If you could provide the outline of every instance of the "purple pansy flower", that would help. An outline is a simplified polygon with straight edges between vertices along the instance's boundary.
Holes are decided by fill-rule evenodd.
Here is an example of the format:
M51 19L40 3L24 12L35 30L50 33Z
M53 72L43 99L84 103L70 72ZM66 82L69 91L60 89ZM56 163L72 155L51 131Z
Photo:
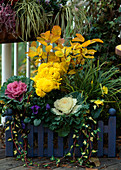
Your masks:
M49 110L50 109L50 105L48 103L46 106L46 110Z
M40 109L40 106L36 105L32 106L31 108L34 114L38 114L38 109Z
M24 124L22 120L21 124L23 129L25 129L25 122Z

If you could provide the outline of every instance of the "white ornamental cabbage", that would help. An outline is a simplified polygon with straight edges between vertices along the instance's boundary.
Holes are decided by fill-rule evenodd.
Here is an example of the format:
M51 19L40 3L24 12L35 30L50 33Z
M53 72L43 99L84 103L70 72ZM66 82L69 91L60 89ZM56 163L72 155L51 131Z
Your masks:
M64 114L68 115L72 113L73 113L73 114L77 112L77 110L78 110L83 106L81 105L76 105L77 103L77 99L70 97L64 97L59 100L56 100L54 103L54 107L56 108L52 108L52 111L57 115L64 115Z

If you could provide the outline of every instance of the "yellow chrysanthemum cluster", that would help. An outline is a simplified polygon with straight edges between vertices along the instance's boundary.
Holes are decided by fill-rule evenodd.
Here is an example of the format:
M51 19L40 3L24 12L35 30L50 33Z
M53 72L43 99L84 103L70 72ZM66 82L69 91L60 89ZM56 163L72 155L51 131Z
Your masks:
M53 90L54 89L59 89L60 83L61 85L60 81L62 80L61 75L63 71L62 66L60 63L56 63L51 62L47 63L43 63L39 66L37 75L33 78L32 79L34 80L35 84L36 92L38 96L43 97L49 92Z

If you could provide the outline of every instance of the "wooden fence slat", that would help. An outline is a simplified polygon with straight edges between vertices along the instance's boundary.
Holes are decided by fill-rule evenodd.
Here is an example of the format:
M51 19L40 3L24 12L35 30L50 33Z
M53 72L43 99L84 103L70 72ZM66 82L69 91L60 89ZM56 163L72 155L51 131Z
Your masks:
M58 144L57 155L58 157L62 157L64 153L63 152L63 146L64 148L63 143L63 138L59 136L58 137Z
M21 147L22 149L23 147L23 145L24 141L22 137L21 138L21 134L18 135L18 140ZM20 153L17 154L20 155ZM21 143L20 144L20 142L21 142Z
M13 158L14 154L13 149L14 151L13 141L8 141L9 138L12 138L11 133L11 127L9 124L9 130L5 131L6 139L5 138L6 142L6 146L5 155L8 156L12 156ZM7 116L6 118L6 122L11 120L13 118L11 116Z
M65 154L66 154L71 151L70 150L71 145L73 145L73 130L67 138L64 138L57 136L58 148L54 148L54 132L48 129L49 128L44 128L42 123L40 126L36 127L30 124L29 123L27 127L30 131L30 132L28 135L28 143L30 147L29 149L28 147L28 157L33 157L37 156L42 157L44 156L49 157L54 156L61 157ZM98 133L98 136L101 140L98 141L98 149L97 156L99 157L103 157L101 156L106 155L109 157L115 157L116 153L116 116L110 116L109 120L108 125L104 126L104 125L103 121L98 121L98 129L99 127L101 132ZM11 138L11 131L10 129L6 131L6 156L13 156L14 150L14 146L13 141L8 142L8 139ZM108 148L104 148L103 146L104 140L103 142L104 134L104 133L108 133ZM83 147L83 136L80 136L78 142L81 148L82 145ZM76 156L81 156L81 152L80 152L79 148L76 148ZM18 138L19 142L23 142L21 136L21 134ZM34 145L35 138L36 140L35 144L36 144L37 141L37 145L35 145ZM64 146L63 140L67 144ZM72 148L71 153L73 153L73 149ZM6 122L8 118L9 119L8 117L6 120ZM38 137L38 142L37 140ZM43 142L48 142L46 143ZM65 147L66 149L63 148Z
M38 155L39 157L43 157L44 155L43 156L44 152L44 130L43 125L42 123L39 127L38 125Z
M53 154L53 131L52 131L48 129L48 157L51 157Z
M108 125L105 125L103 131L103 133L108 133L109 130Z
M34 133L33 125L30 124L29 123L27 128L31 131L30 132L28 135L28 143L30 147L29 149L28 147L28 157L33 157L34 155L34 146L33 141L34 135L33 137Z
M103 156L103 131L104 125L103 121L98 121L98 129L99 127L101 132L98 133L98 135L100 139L99 141L98 139L98 149L97 156L99 157Z
M67 148L66 153L69 152L70 149L73 144L73 132L71 132L68 137L68 150ZM72 148L70 153L72 154L73 153L73 149Z
M104 155L108 155L108 148L103 148L103 153Z
M107 126L109 126L108 141L108 157L115 157L116 155L116 116L110 116L109 121L109 125Z
M81 135L78 140L79 147L77 148L76 149L76 157L80 157L81 155L81 150L80 149L83 145L83 135Z

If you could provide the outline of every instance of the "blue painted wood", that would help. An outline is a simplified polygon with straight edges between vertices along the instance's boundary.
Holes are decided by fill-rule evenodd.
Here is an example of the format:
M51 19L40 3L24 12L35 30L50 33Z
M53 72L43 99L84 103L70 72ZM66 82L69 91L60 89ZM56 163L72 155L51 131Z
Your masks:
M62 157L64 154L68 152L71 146L72 144L73 146L73 140L72 135L73 137L73 133L72 131L68 138L66 138L68 142L68 148L64 150L64 146L63 142L64 138L60 137L58 137L58 148L55 149L54 147L53 140L53 131L49 130L48 128L44 128L42 123L40 126L36 127L35 128L32 124L31 126L29 123L27 128L31 131L30 132L28 135L28 143L30 146L30 148L28 148L28 157L32 157L37 156L41 157L45 156L50 157L53 155L58 157ZM112 113L109 119L109 124L105 126L103 125L105 124L101 121L98 122L98 126L100 129L102 131L98 133L99 137L100 139L101 137L101 142L99 139L98 144L98 151L97 156L100 157L104 155L104 154L109 156L107 157L115 157L116 153L116 117ZM13 156L13 154L14 146L12 141L10 142L7 141L10 136L11 138L11 131L9 130L7 131L6 132L6 156ZM108 148L103 148L103 137L104 133L108 133ZM35 150L34 145L34 134L37 133L38 135L38 146ZM46 141L47 139L47 148L44 148L44 133L47 133L48 135ZM82 137L81 137L78 142L80 144L80 148L83 144ZM76 156L80 156L80 154L81 154L79 149L76 149ZM22 140L19 135L19 141L23 141ZM73 151L72 149L71 154ZM8 119L7 117L6 121Z
M28 135L28 143L30 147L28 147L28 152L27 150L28 157L34 157L34 149L33 144L34 146L33 141L34 128L33 130L34 127L32 126L34 125L28 124L27 128L31 131L30 132Z
M48 142L47 144L47 148L44 148L45 142L43 146L44 150L44 156L47 157L48 155ZM45 137L45 133L47 133L47 141L48 139L48 128L44 128L44 139Z
M24 142L22 136L21 138L21 134L18 135L18 140L21 147L22 149L23 147ZM18 154L19 155L20 155L19 151Z
M38 125L38 155L39 157L43 157L44 155L44 130L43 125L42 123L39 127Z
M57 155L58 157L62 157L64 153L63 148L64 147L63 144L63 138L59 136L58 137L58 144Z
M6 138L5 141L6 139L6 144L5 155L8 156L13 157L14 155L13 151L14 149L13 141L8 141L9 138L12 138L11 131L11 126L9 126L9 130L5 131ZM5 120L7 123L7 121L11 121L12 119L12 117L11 116L7 116ZM7 127L8 127L8 126L7 125Z
M109 132L109 128L108 125L105 125L103 131L103 133L108 133Z
M78 140L78 143L76 143L80 145L78 146L80 147L76 148L76 157L80 157L81 155L81 150L80 149L83 145L83 135L81 135Z
M51 157L53 154L53 149L54 151L53 144L53 131L52 131L48 129L48 157Z
M98 133L98 135L100 139L99 141L98 139L98 150L97 155L98 157L102 157L103 155L103 131L104 125L103 121L98 121L98 129L99 127L101 132Z
M108 155L108 148L103 148L103 153L104 155Z
M115 157L116 155L116 116L110 116L109 119L108 128L109 126L108 140L108 157Z
M34 144L33 142L34 152L33 150L34 154L33 152L35 158L36 157L38 156L38 127L37 126L33 126L33 140ZM35 143L35 141L36 141L36 142ZM34 145L35 145L35 146L34 147Z
M73 149L71 149L71 152L70 149L73 144L73 133L72 131L69 135L67 141L68 139L67 143L68 141L68 147L65 151L64 154L65 152L65 154L69 152L72 154L73 153Z

